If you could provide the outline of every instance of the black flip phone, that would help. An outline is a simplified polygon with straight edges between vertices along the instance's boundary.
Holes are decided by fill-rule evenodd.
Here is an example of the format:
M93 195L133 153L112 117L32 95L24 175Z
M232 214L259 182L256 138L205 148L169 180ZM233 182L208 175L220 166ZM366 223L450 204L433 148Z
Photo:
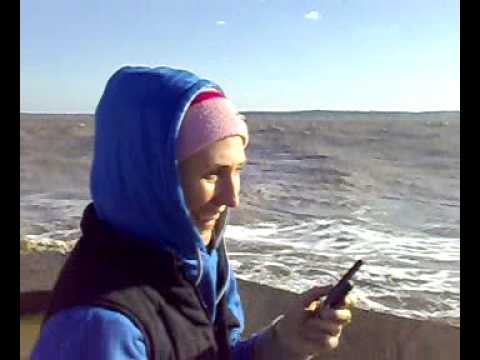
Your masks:
M326 299L322 305L328 305L332 308L337 308L343 301L345 297L348 293L353 287L352 283L350 281L353 276L358 270L363 263L363 260L358 260L348 271L333 288L328 294Z

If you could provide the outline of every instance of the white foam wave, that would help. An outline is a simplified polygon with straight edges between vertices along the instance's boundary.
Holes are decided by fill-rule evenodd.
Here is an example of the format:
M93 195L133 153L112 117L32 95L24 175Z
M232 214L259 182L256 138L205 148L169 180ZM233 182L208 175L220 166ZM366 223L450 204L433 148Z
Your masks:
M240 251L230 252L234 268L242 278L286 289L300 292L320 282L330 283L348 268L353 261L359 258L366 260L366 264L356 276L355 281L358 285L355 289L362 299L360 307L368 309L421 319L428 318L459 318L459 239L432 237L416 234L398 234L371 229L351 222L347 219L318 219L290 224L263 223L253 227L233 225L226 227L226 238L243 244ZM272 244L275 248L269 249Z

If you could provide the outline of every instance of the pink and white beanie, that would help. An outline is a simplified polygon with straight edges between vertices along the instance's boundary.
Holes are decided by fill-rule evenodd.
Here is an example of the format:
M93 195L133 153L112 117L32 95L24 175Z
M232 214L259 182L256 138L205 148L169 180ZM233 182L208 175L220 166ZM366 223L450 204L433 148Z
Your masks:
M195 97L185 115L180 130L179 137L177 140L177 161L183 161L206 146L228 137L238 135L242 137L244 141L244 148L248 145L249 138L247 125L243 118L236 110L232 102L221 92L215 89L208 89Z

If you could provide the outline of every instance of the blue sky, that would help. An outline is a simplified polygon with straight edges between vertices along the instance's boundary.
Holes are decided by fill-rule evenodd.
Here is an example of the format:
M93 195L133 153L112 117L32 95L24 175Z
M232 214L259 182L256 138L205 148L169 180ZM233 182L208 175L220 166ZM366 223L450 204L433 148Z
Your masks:
M316 0L178 0L174 1L148 0L85 0L79 1L47 0L21 0L21 111L63 113L93 113L109 76L119 67L126 64L145 65L168 65L187 69L219 83L241 111L256 110L346 110L415 111L458 110L460 101L459 1L443 0Z

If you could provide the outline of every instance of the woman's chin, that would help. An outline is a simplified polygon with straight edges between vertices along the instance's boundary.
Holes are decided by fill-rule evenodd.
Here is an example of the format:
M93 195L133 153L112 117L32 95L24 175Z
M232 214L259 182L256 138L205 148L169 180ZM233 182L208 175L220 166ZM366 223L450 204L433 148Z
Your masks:
M206 245L210 242L212 234L216 224L217 220L213 219L214 220L205 221L201 221L197 222L197 226L201 235Z
M212 235L212 230L203 230L199 233L201 233L201 236L205 245L208 245L210 243Z
M217 219L212 219L208 220L203 220L199 221L199 227L202 231L205 230L211 230L214 228L217 221Z

